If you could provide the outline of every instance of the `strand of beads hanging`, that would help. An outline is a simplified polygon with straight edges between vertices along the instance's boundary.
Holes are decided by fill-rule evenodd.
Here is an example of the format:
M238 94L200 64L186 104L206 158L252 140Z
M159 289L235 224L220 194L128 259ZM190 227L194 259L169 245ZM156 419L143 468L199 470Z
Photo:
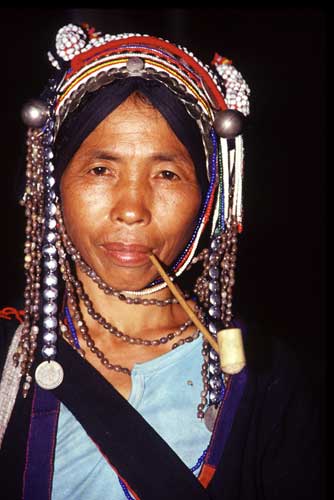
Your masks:
M89 334L88 328L84 320L79 304L80 294L84 293L81 287L79 293L74 286L69 264L66 260L66 254L61 245L60 239L59 237L57 242L59 261L59 268L62 274L66 289L67 299L69 306L72 310L72 316L77 325L79 331L89 350L98 357L105 368L128 375L132 375L130 369L111 363L102 351L96 346L94 341ZM80 347L77 333L75 331L74 322L68 321L71 334L68 335L67 327L62 322L61 331L64 336L75 349L78 350L80 355L84 357L84 352ZM190 342L197 338L200 332L196 331L191 336L184 339L184 342ZM131 341L129 336L122 334L131 345L136 343ZM146 341L144 340L143 344L146 348ZM181 344L176 343L175 347L174 348ZM70 316L70 312L68 308L68 313ZM163 340L161 344L165 343Z
M21 114L22 120L28 128L26 146L26 180L25 191L19 204L25 207L26 223L26 233L24 267L25 271L24 316L22 334L17 351L14 355L14 362L17 367L20 363L21 373L25 378L23 385L23 397L27 396L32 379L30 373L34 359L39 329L41 286L42 271L41 267L42 257L42 249L45 219L44 209L45 205L45 178L44 174L45 156L45 142L44 133L48 134L48 127L52 125L50 121L50 111L54 103L54 99L47 98L47 94L51 95L54 91L53 82L49 81L49 85L46 89L45 98L30 100L24 105Z
M65 259L66 255L61 246L60 236L59 235L56 244L57 244L59 261L59 268L63 278L65 285L67 300L69 307L72 311L72 317L68 309L69 314L74 321L70 323L75 330L74 323L75 320L82 337L90 351L97 356L100 361L105 368L131 376L131 371L127 368L119 365L115 365L109 361L102 351L95 346L95 343L89 334L87 326L85 323L80 309L77 295L72 283L67 274L66 264L68 264ZM79 351L80 354L83 358L85 355L84 351L80 347L77 333L71 332L71 336L67 334L67 326L62 322L61 325L61 331L64 336L75 349ZM77 345L79 345L79 350L77 346Z
M230 326L232 319L232 294L235 281L235 273L237 246L237 237L238 225L235 219L231 223L227 223L225 235L220 235L212 240L211 247L208 287L209 291L209 303L208 314L209 320L208 329L217 339L218 325L220 330L222 323L226 329ZM221 361L217 352L209 347L208 372L208 380L209 384L208 399L208 406L205 412L204 419L209 430L213 428L213 424L217 414L219 404L224 394L224 375L221 368Z
M107 295L111 295L116 297L121 301L131 304L149 306L155 306L162 307L178 303L177 299L174 296L164 300L156 299L143 299L138 296L134 297L129 297L122 291L114 288L108 285L83 259L70 240L66 232L60 208L58 205L57 210L57 219L64 249L71 260L80 267L80 268L91 280L95 282L100 289ZM189 298L189 296L186 292L186 297Z
M207 396L209 387L208 380L208 363L209 343L205 340L203 340L202 351L202 355L203 359L201 371L202 379L202 390L200 394L201 397L200 402L197 407L197 416L201 421L204 417L204 410L207 404Z
M154 346L161 345L173 340L176 337L181 335L192 323L191 319L186 320L182 325L173 332L167 334L158 339L149 340L135 337L125 334L108 322L101 314L96 312L92 302L84 290L81 282L73 276L69 262L66 259L66 253L62 247L60 242L58 240L57 245L59 256L60 268L64 280L67 284L71 294L74 289L77 297L85 306L89 315L113 335L120 339L133 345Z
M79 307L73 307L73 313L75 316L77 325L84 340L89 350L95 355L96 355L104 367L126 375L131 376L131 371L129 368L116 364L111 363L103 352L96 345L94 341L89 334L88 328L85 323ZM61 322L60 329L63 335L73 348L78 351L81 356L85 358L85 352L78 343L78 338L73 321L70 321L68 329L65 323ZM199 336L199 332L195 331L191 336L186 338L183 343L187 343L192 341Z
M26 150L26 183L24 195L20 204L25 207L26 225L26 238L24 252L25 287L24 296L24 313L22 333L18 348L13 359L16 366L20 365L21 373L25 378L23 385L23 397L27 396L32 379L30 372L33 363L35 350L37 346L39 315L41 271L41 253L44 216L44 194L43 171L44 156L41 130L29 128L27 133Z
M232 316L232 289L234 282L234 273L236 257L236 233L237 229L236 224L226 224L225 232L218 234L211 240L209 256L206 253L206 257L203 267L203 272L197 281L195 287L195 291L199 300L207 311L207 323L210 333L217 339L217 325L223 321L226 326L230 323ZM219 356L217 352L208 345L203 344L203 364L202 368L203 386L203 390L201 394L201 402L198 408L198 417L202 418L206 416L205 420L212 422L212 418L207 417L212 413L212 404L215 409L221 400L224 387L224 376L221 369ZM207 405L206 412L203 411Z
M63 370L60 364L55 360L57 352L57 346L58 316L57 312L58 308L57 303L58 292L57 285L58 280L57 275L58 268L57 251L55 243L57 238L56 203L55 183L53 157L53 147L55 136L55 126L54 109L55 95L51 91L46 97L49 106L48 115L43 131L44 159L44 181L45 203L44 207L45 227L43 247L42 251L43 255L43 278L44 276L43 303L42 307L43 313L43 343L41 354L45 361L38 366L35 373L36 382L42 387L46 389L54 389L63 381Z
M70 329L71 337L73 340L74 347L78 350L80 349L80 346L78 337L76 332L75 327L72 320L68 306L65 306L64 310L65 312L66 319L68 323ZM63 331L62 328L61 331Z
M150 340L137 337L133 337L120 331L120 330L110 324L101 314L96 312L92 302L88 296L84 291L81 283L73 276L68 275L68 277L72 282L77 292L79 298L85 306L89 315L113 335L122 340L131 344L149 346L155 346L167 343L183 333L193 322L189 319L187 320L174 331L157 339ZM68 273L69 269L67 269L67 274Z
M208 318L207 322L210 333L216 338L217 331L216 324L216 320L220 318L221 313L220 286L219 278L220 274L219 263L225 251L227 238L227 234L223 233L215 237L212 241L210 247L210 251L205 263L202 274L196 283L195 292L203 305L207 312ZM207 405L207 398L210 404L218 402L218 395L220 392L222 381L222 376L219 363L219 355L207 344L203 344L203 358L202 375L205 380L201 396L201 402L198 408L198 418L204 418L204 409Z
M217 339L217 331L216 322L220 320L223 306L220 295L221 287L219 280L221 273L219 266L221 257L224 255L221 251L226 249L226 242L222 242L223 239L221 233L211 240L210 251L208 275L209 276L208 293L208 302L209 300L208 315L209 319L208 328L211 334ZM218 403L222 385L222 375L220 365L220 361L218 353L214 350L210 348L209 350L208 369L208 377L209 389L208 391L209 405ZM228 242L228 237L226 239Z

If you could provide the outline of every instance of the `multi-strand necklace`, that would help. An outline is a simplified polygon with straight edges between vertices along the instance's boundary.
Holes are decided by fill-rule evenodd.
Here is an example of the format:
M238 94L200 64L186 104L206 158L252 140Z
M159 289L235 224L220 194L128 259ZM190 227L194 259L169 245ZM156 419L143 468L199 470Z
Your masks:
M115 296L129 304L155 305L163 307L177 302L173 297L165 300L134 298L125 297L121 292L110 287L84 262L67 237L60 218L60 232L62 239L57 241L60 269L65 283L67 299L67 304L65 308L65 317L61 324L61 330L63 335L69 343L84 356L84 352L79 343L77 330L89 350L96 355L104 367L131 376L131 369L110 362L105 354L96 344L89 332L79 304L83 304L89 316L116 338L131 345L140 345L146 347L156 347L172 341L179 337L193 324L189 318L175 330L154 340L138 337L134 337L124 333L114 326L95 309L81 282L72 273L70 264L66 258L67 253L71 255L73 260L79 265L80 269L98 284L99 288L103 290L105 294ZM180 339L172 344L172 349L184 344L191 342L199 336L200 332L196 331L189 336Z
M186 338L182 337L178 339L192 323L189 319L173 331L153 340L129 335L121 331L110 323L105 317L96 310L91 300L72 270L70 261L92 280L106 295L112 295L127 304L164 307L178 303L174 296L163 300L148 298L141 296L129 297L127 292L115 289L106 283L83 259L69 238L66 232L60 208L57 207L58 238L56 244L59 260L59 266L66 288L66 300L67 308L61 326L61 331L66 340L84 357L85 353L79 343L79 337L83 340L90 352L94 354L105 368L130 376L132 371L127 367L112 363L105 354L96 344L90 333L82 313L82 307L86 308L87 314L108 332L116 338L131 345L139 345L149 348L173 341L172 349L189 342L199 337L200 332L196 331ZM219 360L213 358L213 356L219 357L210 347L207 341L203 340L202 352L203 360L201 372L203 380L203 387L200 400L197 409L197 415L201 420L205 417L208 400L208 394L215 397L214 402L215 414L218 407L218 403L224 388L224 382L219 380L222 376L218 366ZM192 264L202 261L205 272L210 271L212 256L207 249L203 249L201 253L193 260ZM205 324L204 310L196 304L195 310L201 322ZM203 284L198 281L196 287L206 289L206 280ZM218 245L220 253L224 251L224 242L222 242L222 248ZM200 298L204 294L198 289ZM189 300L189 295L184 296ZM211 424L207 427L211 430ZM203 304L206 306L206 299Z

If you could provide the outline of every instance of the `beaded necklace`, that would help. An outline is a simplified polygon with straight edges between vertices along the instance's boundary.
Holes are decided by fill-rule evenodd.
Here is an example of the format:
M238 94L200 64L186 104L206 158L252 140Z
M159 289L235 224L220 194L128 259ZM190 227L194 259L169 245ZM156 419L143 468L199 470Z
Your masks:
M88 332L88 329L82 319L80 320L80 329L84 329L82 336L91 352L95 354L106 368L121 373L131 376L131 370L125 367L112 364L105 355L95 344ZM68 307L66 305L64 309L66 319L68 326L62 321L60 325L60 329L63 335L73 348L77 350L82 357L85 357L85 353L81 348L75 327ZM189 343L198 338L200 333L196 330L193 334L173 344L172 349L184 344L185 343ZM151 341L139 339L142 342L129 342L132 344L141 344L146 346L157 345L152 343L155 341ZM175 332L169 334L172 338L164 337L165 341L163 342L156 341L163 344L175 337ZM189 324L189 321L185 322Z

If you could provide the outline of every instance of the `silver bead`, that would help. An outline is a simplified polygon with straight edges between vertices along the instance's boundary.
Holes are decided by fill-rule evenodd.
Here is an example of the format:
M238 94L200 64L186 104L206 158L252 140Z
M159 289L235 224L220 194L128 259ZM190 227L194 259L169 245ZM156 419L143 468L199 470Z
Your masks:
M57 335L54 331L50 331L43 334L43 339L46 343L51 344L55 344L57 340Z
M50 147L46 147L44 153L46 158L50 160L54 158L54 154L51 148Z
M47 315L54 315L57 311L57 305L55 303L51 302L49 303L47 303L43 308L43 312Z
M219 294L215 293L211 293L213 294L210 294L209 301L213 306L219 306L220 304L220 298Z
M49 243L53 243L56 239L56 233L55 233L51 231L47 234L46 238Z
M47 211L50 216L52 216L56 214L57 208L55 204L54 203L50 203L47 207Z
M210 306L209 312L208 310L210 316L215 319L219 319L220 317L220 308L216 306L212 306L211 308Z
M217 280L211 280L213 281L209 281L209 290L212 292L219 292L220 288L219 283Z
M43 325L46 329L51 330L55 329L57 326L57 319L53 316L48 316L50 317L46 317L43 322Z
M48 108L46 104L42 101L37 99L30 99L23 107L21 113L21 117L23 121L28 127L39 128L43 127L48 117Z
M209 367L209 371L212 375L219 376L221 372L220 366L216 364L211 364L210 362Z
M210 267L209 272L209 276L214 279L218 278L219 276L219 271L218 267L214 266L215 267Z
M53 176L49 176L47 179L47 185L51 188L55 185L55 181L56 182L54 177Z
M42 349L42 355L44 359L54 359L57 353L57 350L55 346L53 345L49 346L45 345Z
M214 375L209 381L209 385L214 391L218 391L221 387L222 386L222 382L220 378L216 375Z
M58 294L58 293L57 289L51 286L51 287L46 288L43 294L44 298L45 298L49 300L54 300L57 298Z
M47 275L46 275L44 279L44 283L49 287L53 287L57 285L58 284L58 280L57 276L52 273L51 273Z
M52 257L52 256L56 255L57 251L56 247L54 245L48 244L46 245L44 245L42 249L42 252L44 256L48 256Z
M211 350L210 349L209 356L210 360L214 360L212 361L217 362L219 361L219 355L215 352L217 351Z
M219 402L219 396L216 394L211 392L210 394L209 392L209 398L210 404L214 404Z
M218 330L217 329L216 325L212 322L209 322L208 328L210 332L211 333L216 334Z
M47 270L54 271L57 269L57 265L58 265L56 260L55 259L51 259L49 260L44 262L44 266Z
M216 114L213 126L218 136L228 139L234 138L242 132L244 118L241 112L232 109L228 109L223 111L220 111Z
M51 229L51 230L56 228L57 224L57 222L55 218L51 217L48 221L48 225L47 223L49 229Z

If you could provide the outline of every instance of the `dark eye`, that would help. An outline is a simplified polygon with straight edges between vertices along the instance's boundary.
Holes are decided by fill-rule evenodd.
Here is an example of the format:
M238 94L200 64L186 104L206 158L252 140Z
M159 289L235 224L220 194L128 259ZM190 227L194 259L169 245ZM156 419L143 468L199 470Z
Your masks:
M104 175L109 173L109 171L107 167L101 166L97 166L93 168L90 171L93 175L100 176Z
M160 175L163 179L170 180L175 180L179 178L178 175L171 171L167 170L163 170L160 174Z

